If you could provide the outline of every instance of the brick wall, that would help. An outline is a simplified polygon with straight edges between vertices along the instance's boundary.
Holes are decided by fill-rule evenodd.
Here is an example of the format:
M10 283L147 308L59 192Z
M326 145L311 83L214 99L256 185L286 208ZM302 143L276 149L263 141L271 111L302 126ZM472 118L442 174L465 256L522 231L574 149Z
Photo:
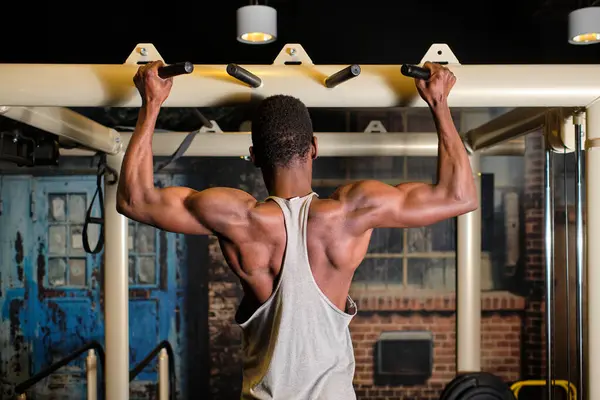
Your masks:
M235 312L243 294L237 278L227 266L222 256L218 241L212 236L209 240L209 256L210 260L209 271L209 325L210 385L212 400L219 400L234 399L236 393L238 397L241 390L241 362L240 358L241 338L241 332L234 322Z
M525 318L523 329L523 350L524 354L523 378L534 379L539 379L545 375L545 369L544 286L545 282L544 237L544 141L541 131L526 136L525 193L524 207L525 227L525 257L524 272L526 300Z
M456 343L455 294L422 296L391 295L370 290L361 291L353 290L351 294L357 302L359 311L350 328L355 350L356 363L355 386L358 399L438 399L443 388L455 375ZM482 294L482 370L496 374L507 381L519 380L521 361L521 329L524 304L523 298L504 292L490 292ZM373 347L382 332L394 330L425 330L433 333L434 341L433 368L432 376L425 385L405 386L375 386L374 381Z

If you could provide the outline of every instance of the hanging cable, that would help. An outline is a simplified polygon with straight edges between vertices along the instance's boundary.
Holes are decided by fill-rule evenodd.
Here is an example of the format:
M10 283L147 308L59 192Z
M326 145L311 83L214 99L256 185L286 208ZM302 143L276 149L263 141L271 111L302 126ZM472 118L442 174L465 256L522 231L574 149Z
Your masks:
M108 166L106 159L106 154L102 153L98 153L99 159L96 180L96 191L91 199L89 207L86 213L82 234L83 246L86 253L93 254L98 254L104 248L104 237L105 233L104 224L104 200L102 182L105 175L109 175L113 178L107 183L113 185L118 183L118 176L119 172ZM100 229L99 230L98 240L94 248L92 249L89 242L88 228L90 224L94 224L99 225ZM93 217L92 215L95 198L98 198L100 217Z

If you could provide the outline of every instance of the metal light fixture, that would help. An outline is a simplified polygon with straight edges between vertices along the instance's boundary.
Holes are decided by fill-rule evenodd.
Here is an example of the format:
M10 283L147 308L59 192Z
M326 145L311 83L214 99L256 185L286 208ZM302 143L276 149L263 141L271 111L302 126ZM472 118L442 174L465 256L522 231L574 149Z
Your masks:
M600 43L600 7L586 7L574 11L569 14L569 43L579 45Z
M277 37L277 13L275 9L265 5L252 4L247 6L242 7L237 10L237 40L243 43L252 44L267 44L275 41Z

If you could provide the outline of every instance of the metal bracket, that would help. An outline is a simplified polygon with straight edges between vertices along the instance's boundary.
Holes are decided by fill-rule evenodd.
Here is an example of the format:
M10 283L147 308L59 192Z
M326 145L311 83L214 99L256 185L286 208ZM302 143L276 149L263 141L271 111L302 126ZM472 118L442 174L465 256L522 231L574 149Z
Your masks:
M139 43L130 54L124 64L132 64L137 65L159 60L164 62L164 60L153 44L149 43Z
M272 65L314 65L311 59L301 45L294 43L286 44L275 59Z
M202 133L223 133L222 129L219 126L215 120L210 120L212 127L209 128L209 127L204 126L200 127L199 131L197 132Z
M546 119L544 133L548 149L556 153L572 153L575 149L575 125L578 121L580 124L585 113L575 110L575 112L563 109L549 111ZM587 146L587 139L586 130L583 128L581 145L583 151Z
M454 65L460 65L460 63L448 45L443 43L434 43L428 50L422 59L420 63L421 65L428 61L434 63L440 63Z
M377 120L371 120L367 126L364 131L366 133L387 133L387 130L381 121Z

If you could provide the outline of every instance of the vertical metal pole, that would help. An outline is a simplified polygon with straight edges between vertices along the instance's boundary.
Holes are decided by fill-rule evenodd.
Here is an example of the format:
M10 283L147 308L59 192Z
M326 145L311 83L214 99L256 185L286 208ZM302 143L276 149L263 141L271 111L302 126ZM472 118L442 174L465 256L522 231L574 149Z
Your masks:
M477 210L458 217L457 228L457 271L456 294L457 332L456 336L457 346L456 373L467 372L478 372L482 369L480 365L481 355L481 280L480 276L481 264L481 211L479 206ZM479 204L481 204L480 191L481 186L480 157L478 152L474 152L470 157L471 166L476 184Z
M584 389L584 384L583 343L583 270L584 251L583 240L582 185L582 162L581 158L582 154L581 143L582 137L582 118L581 114L576 114L573 119L575 126L576 185L576 196L575 200L576 216L576 300L576 341L578 374L578 399L583 399Z
M106 398L112 400L129 400L129 346L128 295L128 219L117 212L116 207L117 184L110 184L109 179L105 179L105 275L104 279L105 283L104 291L105 295L105 320L106 372L105 376L106 388ZM123 159L123 153L112 156L107 156L107 165L120 172Z
M159 367L158 365L159 373L159 400L168 400L169 396L169 392L171 388L169 386L169 377L168 358L168 354L166 350L162 349L159 354Z
M97 400L97 358L93 349L88 351L88 355L86 359L86 367L87 389L87 400Z
M554 300L553 296L554 274L554 260L553 256L554 252L553 217L554 208L553 203L554 192L552 183L553 157L550 149L546 149L545 156L545 216L545 235L546 287L545 311L546 325L546 372L547 376L546 383L547 399L553 399L553 382L554 378L553 369L553 348L552 344L553 336L553 327L554 323L553 319L552 306Z
M564 235L565 249L565 263L564 268L566 272L565 277L565 281L566 327L566 336L567 350L566 355L567 369L567 379L569 383L567 390L567 398L571 400L572 393L571 354L571 307L571 298L570 293L571 289L570 266L570 232L568 193L569 193L567 176L568 170L567 166L566 143L563 152L563 185L564 207L565 229Z
M596 102L586 110L586 167L585 171L586 185L586 216L587 244L586 249L587 277L587 335L589 339L587 345L587 390L588 398L592 400L600 399L600 339L600 314L598 310L600 306L600 182L598 174L600 170L600 100Z

